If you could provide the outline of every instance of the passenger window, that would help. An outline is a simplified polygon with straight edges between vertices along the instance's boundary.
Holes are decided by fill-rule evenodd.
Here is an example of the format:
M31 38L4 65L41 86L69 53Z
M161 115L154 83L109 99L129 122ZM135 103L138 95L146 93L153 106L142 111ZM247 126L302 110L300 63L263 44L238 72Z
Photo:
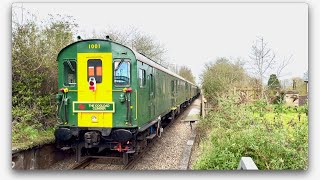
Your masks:
M140 87L144 87L146 83L146 74L144 69L139 69L139 85Z
M76 86L76 64L75 60L67 60L63 63L64 69L64 86Z
M130 85L130 63L129 61L125 59L121 59L120 61L115 61L114 64L114 84L120 86L125 86Z
M96 83L101 83L102 81L102 63L101 59L89 59L87 63L87 80L90 81L88 80L92 77L94 77L96 81Z

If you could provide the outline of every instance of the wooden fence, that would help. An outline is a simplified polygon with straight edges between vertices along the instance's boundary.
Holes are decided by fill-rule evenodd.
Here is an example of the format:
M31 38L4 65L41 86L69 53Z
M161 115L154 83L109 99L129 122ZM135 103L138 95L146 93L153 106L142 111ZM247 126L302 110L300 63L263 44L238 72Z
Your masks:
M201 114L200 114L203 119L206 115L207 115L209 111L213 109L212 105L209 103L208 103L206 99L203 95L202 93L201 96L201 108L200 106L201 110Z
M254 88L250 87L244 88L240 88L234 87L234 95L239 95L239 97L242 103L243 102L250 102L258 100L260 98L260 94L261 92L260 88Z

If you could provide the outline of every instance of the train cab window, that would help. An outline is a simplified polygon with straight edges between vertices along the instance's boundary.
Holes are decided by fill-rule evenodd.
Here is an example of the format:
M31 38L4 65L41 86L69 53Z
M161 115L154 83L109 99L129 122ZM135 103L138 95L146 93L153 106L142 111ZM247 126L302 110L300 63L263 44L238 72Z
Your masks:
M146 83L146 71L143 69L139 69L139 85L140 87L144 87Z
M114 84L118 86L126 86L130 85L130 64L129 59L119 59L119 62L117 59L114 63Z
M102 63L101 59L89 59L87 63L87 76L88 74L87 80L90 81L88 80L92 77L94 77L96 81L96 83L101 83L102 81Z
M64 69L64 86L75 86L76 84L76 61L74 60L67 60L63 63Z

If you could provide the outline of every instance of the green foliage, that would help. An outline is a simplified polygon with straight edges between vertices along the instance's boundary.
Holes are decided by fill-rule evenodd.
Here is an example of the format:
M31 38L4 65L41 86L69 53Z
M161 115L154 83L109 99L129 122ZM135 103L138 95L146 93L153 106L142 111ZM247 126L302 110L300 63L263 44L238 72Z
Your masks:
M283 97L280 96L280 87L281 89L280 83L276 75L275 74L271 74L268 81L268 95L271 100L271 101L273 104L277 104L281 103L281 102L283 98Z
M306 82L301 78L297 77L296 78L292 78L292 81L296 82L295 83L295 88L299 93L300 96L304 96L307 95L307 86Z
M247 78L247 75L240 61L233 63L227 59L225 58L218 58L216 62L214 64L212 63L206 64L205 69L205 70L202 75L202 88L204 92L206 97L208 100L212 100L221 95L227 93L230 89L233 90L233 87L237 85L241 85L241 81L243 85L243 80Z
M195 83L195 79L192 73L191 69L185 66L183 66L179 68L179 73L178 73L179 75L187 80L188 80L193 83Z
M268 105L263 101L259 101L251 105L237 104L234 97L220 98L218 105L213 112L209 113L207 117L200 122L198 126L201 140L200 147L200 155L193 166L195 169L233 170L237 168L241 157L248 156L252 158L260 170L284 170L307 169L308 165L308 118L305 114L301 114L302 110L295 110L279 105Z
M19 143L36 141L45 131L54 127L55 122L54 118L56 109L54 95L57 91L57 67L56 58L60 50L65 46L73 41L72 36L73 36L72 29L77 26L68 18L66 20L53 17L43 26L31 20L23 24L14 23L12 34L12 120L12 143Z
M23 121L21 122L17 122L13 124L12 129L12 140L13 148L16 149L25 149L38 145L54 141L54 132L55 128L53 127L49 127L45 129L42 128L40 123L36 123L32 122L33 123L27 123Z
M278 89L280 89L280 83L276 75L275 74L271 74L268 81L268 88L273 90Z

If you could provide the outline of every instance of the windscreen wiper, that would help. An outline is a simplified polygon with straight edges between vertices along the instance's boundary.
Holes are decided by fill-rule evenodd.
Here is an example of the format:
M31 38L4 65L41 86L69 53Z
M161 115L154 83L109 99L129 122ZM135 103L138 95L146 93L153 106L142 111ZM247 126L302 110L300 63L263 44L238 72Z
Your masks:
M74 73L75 71L75 70L70 61L68 59L67 62L70 68Z
M120 63L118 65L115 69L115 71L117 71L122 63L124 62L124 59L121 59Z

